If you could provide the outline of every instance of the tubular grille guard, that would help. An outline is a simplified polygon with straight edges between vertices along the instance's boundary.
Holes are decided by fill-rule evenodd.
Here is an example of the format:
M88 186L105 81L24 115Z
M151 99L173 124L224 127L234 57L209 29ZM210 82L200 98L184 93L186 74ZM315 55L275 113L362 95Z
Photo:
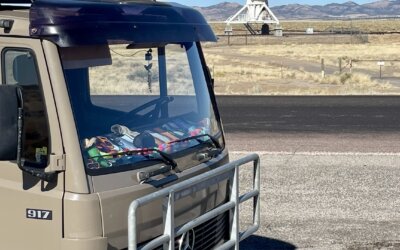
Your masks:
M140 198L132 202L129 208L128 215L128 238L129 250L136 250L138 245L137 238L137 222L136 213L139 208L155 200L164 199L163 211L164 215L164 234L154 239L141 247L142 250L153 249L162 245L167 247L163 249L175 250L175 237L183 234L209 220L228 211L231 213L231 222L230 239L216 249L239 249L239 242L247 238L258 230L260 223L260 158L256 153L227 164L223 166L169 187L163 189ZM174 210L175 201L206 188L211 185L221 182L229 179L230 200L224 204L175 229L175 219ZM251 162L253 162L253 190L246 193L240 196L239 189L239 167ZM239 230L239 204L249 200L253 198L253 225L241 232Z

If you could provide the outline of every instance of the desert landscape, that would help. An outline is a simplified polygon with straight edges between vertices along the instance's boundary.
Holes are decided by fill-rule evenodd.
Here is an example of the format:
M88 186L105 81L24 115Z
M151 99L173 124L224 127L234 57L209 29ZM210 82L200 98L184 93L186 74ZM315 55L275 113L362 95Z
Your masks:
M284 31L289 30L291 34L279 38L271 36L231 36L228 45L226 36L220 35L218 44L204 44L207 61L215 79L216 93L223 95L356 95L396 95L400 93L400 34L391 33L400 25L400 20L386 20L328 21L324 20L294 21L285 21L282 25ZM320 34L330 30L358 31L354 34ZM217 34L223 34L223 24L211 24ZM245 34L245 27L235 26L235 34ZM311 27L315 30L313 35L305 35L305 30ZM379 31L385 34L370 34ZM360 33L364 39L360 39Z
M280 27L283 31L283 37L273 37L275 25L270 25L270 36L250 35L250 31L242 24L231 24L233 32L229 37L225 32L226 25L224 21L243 7L240 3L224 2L209 7L196 7L209 21L218 38L218 44L204 44L207 61L213 72L217 94L224 95L397 95L400 91L400 55L400 20L399 14L400 1L379 0L371 3L360 4L350 1L343 3L331 3L323 5L303 4L290 4L270 7L280 21ZM261 29L261 24L252 23L252 28L257 31Z

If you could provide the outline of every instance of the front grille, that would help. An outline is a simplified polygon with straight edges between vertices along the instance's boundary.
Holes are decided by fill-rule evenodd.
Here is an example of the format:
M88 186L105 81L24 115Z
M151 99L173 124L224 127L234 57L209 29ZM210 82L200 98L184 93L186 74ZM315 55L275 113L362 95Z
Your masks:
M195 246L193 250L207 250L212 249L218 245L221 241L228 238L229 232L229 213L227 212L220 215L200 225L194 229L195 235ZM175 238L175 249L178 250L179 248L179 240L181 239L181 235ZM155 250L163 250L162 245Z
M211 249L217 245L222 240L227 238L229 231L229 213L224 213L200 225L194 229L195 233L195 245L194 249L197 250L207 249Z

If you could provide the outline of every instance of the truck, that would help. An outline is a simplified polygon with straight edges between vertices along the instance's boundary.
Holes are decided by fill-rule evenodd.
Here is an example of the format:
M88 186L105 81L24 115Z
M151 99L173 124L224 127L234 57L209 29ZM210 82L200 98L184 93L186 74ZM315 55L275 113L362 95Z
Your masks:
M202 15L194 9L175 3L139 0L34 0L1 0L0 5L0 48L1 52L0 115L0 129L2 136L0 143L0 249L62 250L173 249L185 250L204 249L239 249L239 242L257 231L260 223L260 161L258 155L253 154L235 161L230 161L222 124L214 92L214 83L202 50L202 42L216 42L216 37ZM245 231L241 229L239 205L247 201L251 203L253 217ZM253 185L244 193L239 187L241 170L247 172Z

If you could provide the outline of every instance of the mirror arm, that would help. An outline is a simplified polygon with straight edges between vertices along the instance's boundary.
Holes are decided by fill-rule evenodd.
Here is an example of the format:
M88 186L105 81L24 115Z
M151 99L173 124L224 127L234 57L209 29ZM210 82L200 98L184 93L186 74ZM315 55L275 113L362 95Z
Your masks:
M52 183L56 182L59 172L44 172L44 170L39 169L31 167L28 167L24 166L24 160L21 160L21 163L18 164L20 169L24 172L40 179L41 180L51 183Z
M23 110L20 106L20 108L18 108L18 118L17 125L18 133L17 154L17 159L18 165L21 169L20 165L21 167L22 149L22 139L23 121Z

